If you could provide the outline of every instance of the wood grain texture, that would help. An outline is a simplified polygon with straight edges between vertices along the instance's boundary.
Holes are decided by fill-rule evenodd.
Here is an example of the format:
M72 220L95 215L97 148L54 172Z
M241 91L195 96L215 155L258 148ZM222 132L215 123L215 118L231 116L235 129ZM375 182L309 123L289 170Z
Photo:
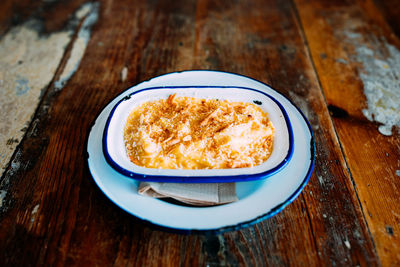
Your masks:
M57 265L178 266L223 266L227 265L274 266L376 265L380 264L353 185L337 136L308 51L309 37L303 33L302 11L290 1L269 0L237 1L120 1L100 0L99 20L93 27L90 40L77 70L62 90L56 90L54 84L48 88L23 141L17 150L9 167L1 179L0 189L7 192L0 215L0 265ZM314 174L302 194L282 212L272 218L245 229L215 236L195 235L187 236L163 232L146 225L118 208L106 198L93 182L85 162L85 141L92 122L105 105L126 87L164 73L186 69L212 69L240 73L267 83L293 100L304 112L312 124L317 144L317 160ZM82 5L82 1L59 2L43 12L43 22L48 32L60 29L70 14ZM73 47L69 46L61 65L65 64ZM61 66L53 80L57 80L63 70ZM0 21L10 21L3 14Z
M24 135L43 94L55 76L58 69L64 69L56 84L57 89L61 89L63 85L75 71L83 55L91 28L96 20L96 5L88 3L73 11L66 19L64 28L56 32L49 33L45 31L45 24L37 18L31 17L19 25L13 27L0 39L0 84L1 88L0 93L0 145L0 177L8 164L17 146ZM69 55L64 55L67 46L73 47ZM64 57L69 58L65 65L61 62Z
M203 50L197 49L196 64L209 66L209 68L217 69L223 66L225 70L245 74L268 83L278 90L292 98L295 102L307 115L316 133L317 151L317 167L314 176L307 187L311 193L301 195L306 201L308 210L304 215L304 219L310 218L308 242L304 244L291 244L286 241L285 247L297 248L313 244L317 252L312 259L315 264L331 264L335 262L343 264L354 262L374 262L371 242L368 251L362 249L369 238L364 224L360 226L359 221L362 216L359 209L352 206L357 202L354 196L352 186L342 158L322 96L307 53L293 7L290 3L264 3L255 1L242 6L234 5L233 9L220 4L212 9L203 2L202 6L198 7L198 14L205 14L206 20L202 16L198 20L205 22L204 28L200 28L196 34L203 45L198 44ZM351 239L352 255L348 254L344 242ZM294 224L284 232L301 227L306 222ZM289 259L295 258L299 251L291 249ZM240 10L252 10L251 13L242 14ZM198 63L202 57L204 62ZM236 65L235 62L244 62ZM311 224L318 221L315 226ZM333 199L338 202L333 204ZM334 259L329 263L329 258Z
M374 9L374 7L379 9L381 11L378 17L382 15L383 16L386 23L386 24L390 26L392 34L393 35L397 36L397 38L400 38L400 4L398 1L394 0L385 0L381 1L375 0L374 2L370 4Z
M395 130L393 136L384 136L378 130L379 125L368 121L361 111L367 106L364 94L365 86L361 75L373 75L365 71L373 62L358 60L362 57L357 56L357 49L368 47L374 54L377 59L383 55L388 57L388 40L395 46L400 47L400 43L396 36L390 35L391 30L384 17L376 13L377 7L370 1L357 2L337 1L329 4L316 1L296 1L305 33L327 102L331 109L332 117L349 167L356 186L359 198L379 255L383 266L400 265L399 246L399 208L400 188L399 177L395 171L399 169L400 147L399 134ZM376 80L385 83L386 76L382 76ZM376 72L380 71L377 66L372 65Z

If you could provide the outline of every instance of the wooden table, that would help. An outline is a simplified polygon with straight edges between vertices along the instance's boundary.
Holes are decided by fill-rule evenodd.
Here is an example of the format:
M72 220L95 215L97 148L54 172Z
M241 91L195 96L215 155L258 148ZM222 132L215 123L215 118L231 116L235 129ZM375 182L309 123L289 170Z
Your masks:
M87 3L83 0L58 1L4 0L0 3L0 161L0 266L61 265L90 266L94 265L177 266L261 265L282 266L377 266L400 266L400 152L399 123L391 129L394 120L399 117L400 74L400 4L398 0L376 1L371 0L335 1L302 0L202 1L145 1L103 0ZM265 82L294 101L307 116L314 130L317 147L316 166L310 181L298 198L279 214L249 228L214 236L173 234L154 229L116 207L97 187L92 179L85 162L85 141L92 122L107 103L127 87L165 73L191 69L210 69L238 73Z

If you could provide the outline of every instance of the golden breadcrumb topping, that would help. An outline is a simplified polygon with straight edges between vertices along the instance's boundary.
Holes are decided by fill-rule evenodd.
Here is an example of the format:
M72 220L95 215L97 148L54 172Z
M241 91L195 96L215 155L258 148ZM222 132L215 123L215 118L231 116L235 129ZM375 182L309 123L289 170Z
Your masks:
M149 168L174 169L217 169L251 167L261 164L268 159L271 154L273 145L274 127L268 119L267 114L257 106L251 103L235 102L230 102L226 100L210 99L203 99L191 97L178 97L174 94L165 99L146 102L133 109L128 118L124 131L124 137L127 153L131 161L137 165Z

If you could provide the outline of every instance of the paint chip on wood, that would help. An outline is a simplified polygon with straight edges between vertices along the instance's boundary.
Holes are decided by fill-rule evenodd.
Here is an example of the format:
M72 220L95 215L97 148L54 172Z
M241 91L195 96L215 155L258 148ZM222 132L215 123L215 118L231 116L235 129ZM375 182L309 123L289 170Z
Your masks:
M348 64L348 61L342 58L338 58L337 60L336 58L336 62L343 64Z
M31 21L14 28L5 35L0 41L0 79L2 82L0 86L0 154L5 155L0 160L0 177L8 163L14 150L18 143L9 144L8 140L11 138L21 140L23 135L21 129L28 125L32 115L36 108L42 90L50 83L61 60L66 46L70 40L70 33L66 31L54 33L44 37L40 37L38 33L30 27Z
M70 27L66 30L48 34L49 35L40 35L32 26L41 22L35 20L31 20L23 24L14 27L0 39L0 137L0 176L2 175L11 158L18 143L9 144L8 139L21 140L27 128L39 102L41 93L49 84L53 78L64 54L65 50L73 35L73 29ZM59 82L66 82L77 68L85 48L90 37L90 27L97 21L98 13L98 4L94 3L84 4L76 13L71 22L83 15L85 18L78 36L76 44L74 44L70 59L66 65L60 78Z
M79 19L85 17L85 18L74 42L73 45L70 56L64 68L62 73L59 78L54 84L55 88L59 90L63 88L70 78L71 78L78 68L85 51L90 38L91 32L91 27L97 22L98 18L98 3L86 3L77 11L76 16Z
M0 190L0 208L4 207L3 206L3 202L6 196L7 192L4 190Z
M121 81L124 82L127 78L128 72L128 68L126 67L124 67L121 72Z
M89 3L91 2L84 4L76 11L75 16L76 18L80 20L87 16L90 12L92 12L93 7L93 3Z
M317 176L319 181L321 185L324 185L324 181L322 176L319 175Z
M379 132L384 135L389 136L393 134L393 128L400 129L400 51L394 46L390 44L383 38L377 43L371 42L369 47L366 45L361 34L349 31L344 31L344 41L348 43L354 47L355 52L351 59L361 65L359 76L364 86L364 93L367 99L367 103L368 107L362 111L364 115L368 120L377 122L381 124L378 128Z
M350 242L346 239L344 242L345 246L349 249L351 249L351 247Z
M37 204L33 209L31 213L33 215L37 213L39 208L39 204Z
M38 211L39 207L39 204L37 204L33 209L31 213L32 216L30 222L30 223L31 228L36 219L36 215Z

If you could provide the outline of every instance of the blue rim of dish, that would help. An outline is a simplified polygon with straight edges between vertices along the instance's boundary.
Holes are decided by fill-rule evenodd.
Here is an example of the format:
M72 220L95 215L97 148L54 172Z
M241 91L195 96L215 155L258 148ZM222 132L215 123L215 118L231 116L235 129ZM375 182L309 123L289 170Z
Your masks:
M199 183L238 182L251 181L265 179L275 174L284 168L288 163L292 157L294 149L293 143L294 141L292 126L286 111L282 105L273 97L266 93L253 88L237 86L195 86L161 86L144 88L133 92L124 97L116 103L108 116L103 134L102 144L103 146L103 153L108 164L118 172L125 176L139 181L156 182L169 182L192 183ZM207 88L223 88L227 89L230 88L248 90L257 92L266 96L276 103L281 111L284 117L288 131L289 145L288 151L284 159L274 167L262 172L254 174L247 174L220 176L177 176L155 175L146 175L128 170L121 166L113 159L109 153L107 145L107 141L109 126L115 111L121 103L129 99L134 95L141 92L151 90L185 89L186 88L204 89Z
M310 164L307 172L303 180L297 189L284 201L280 204L277 205L269 211L253 219L233 225L229 225L222 227L211 229L187 229L175 228L155 223L148 220L149 219L142 218L134 214L122 206L105 193L97 181L92 174L93 179L101 191L117 206L144 224L148 225L160 230L180 234L188 234L215 235L222 234L226 232L235 231L249 227L272 217L280 212L297 198L308 182L312 174L315 164L316 147L314 134L311 126L303 112L288 98L267 84L253 78L239 74L212 70L189 70L184 72L213 72L226 74L245 78L259 83L270 88L279 94L292 104L294 108L298 111L303 118L307 126L311 136L310 141ZM154 77L157 78L173 74L178 74L183 72L173 72ZM91 129L92 129L98 117L97 115L94 121L93 121ZM87 139L87 146L89 143L90 130ZM89 159L89 154L87 151L86 157ZM107 106L113 101L111 100L106 106ZM99 112L99 116L103 110L103 109ZM88 167L90 172L93 171ZM196 209L200 207L192 207Z

